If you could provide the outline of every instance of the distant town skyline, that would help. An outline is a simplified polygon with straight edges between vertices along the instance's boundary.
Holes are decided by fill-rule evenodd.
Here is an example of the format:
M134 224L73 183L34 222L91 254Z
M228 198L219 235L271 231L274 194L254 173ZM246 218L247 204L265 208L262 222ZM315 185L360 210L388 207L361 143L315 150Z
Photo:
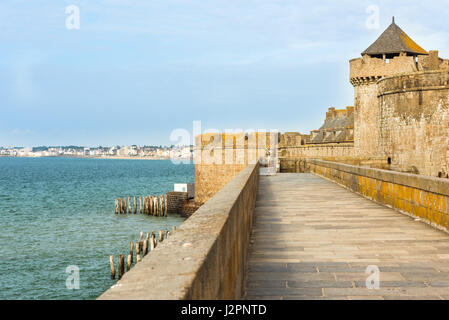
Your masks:
M353 91L349 79L349 60L358 57L391 22L391 16L426 50L438 49L441 57L449 57L449 32L447 27L448 1L437 1L433 6L417 1L322 1L318 4L304 1L276 1L272 0L242 1L217 0L208 2L185 0L124 1L38 0L32 2L5 0L0 5L0 44L0 146L84 145L88 146L139 145L173 145L177 141L170 141L170 133L179 127L192 132L192 121L202 121L202 129L274 129L307 133L323 124L323 115L328 107L342 108L353 103ZM69 29L66 24L70 14L65 11L70 5L79 8L80 29ZM372 20L378 10L378 27Z
M158 159L193 159L193 146L145 146L129 145L127 146L102 146L96 147L74 146L49 146L27 147L0 147L0 156L13 157L91 157L112 158L116 157L135 158Z

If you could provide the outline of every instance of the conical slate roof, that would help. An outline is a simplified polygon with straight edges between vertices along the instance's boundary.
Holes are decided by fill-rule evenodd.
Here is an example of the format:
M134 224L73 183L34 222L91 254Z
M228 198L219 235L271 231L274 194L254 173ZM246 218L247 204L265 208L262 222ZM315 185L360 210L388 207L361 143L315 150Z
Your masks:
M393 17L392 23L371 46L366 49L361 55L369 55L398 54L404 52L411 54L422 54L426 55L429 53L421 47L408 36L400 27L396 25Z

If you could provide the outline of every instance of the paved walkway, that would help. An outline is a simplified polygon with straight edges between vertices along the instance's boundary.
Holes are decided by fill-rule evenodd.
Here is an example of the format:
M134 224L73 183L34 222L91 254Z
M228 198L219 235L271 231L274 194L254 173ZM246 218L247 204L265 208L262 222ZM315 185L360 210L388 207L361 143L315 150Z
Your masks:
M368 200L332 182L310 174L278 174L274 176L261 176L249 257L246 288L247 299L449 299L449 235L414 219ZM380 289L367 289L366 280L369 275L365 273L368 265L376 265L380 271Z

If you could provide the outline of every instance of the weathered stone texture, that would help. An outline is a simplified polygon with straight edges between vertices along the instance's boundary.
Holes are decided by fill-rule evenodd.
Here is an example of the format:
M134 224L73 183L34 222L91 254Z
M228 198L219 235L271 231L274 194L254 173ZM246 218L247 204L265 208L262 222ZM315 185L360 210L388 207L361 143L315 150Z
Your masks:
M241 132L239 133L227 133L223 134L213 133L204 134L196 136L195 155L195 201L199 203L204 203L212 197L243 169L249 165L254 164L258 161L264 162L268 158L276 156L277 150L277 145L279 140L278 133L272 132L257 132L247 133Z
M354 103L355 107L354 132L354 146L356 151L355 153L357 157L369 157L378 155L380 128L379 124L380 112L377 101L377 96L378 92L376 83L371 83L361 86L355 86L354 91L355 99Z
M391 171L360 167L338 163L319 160L309 160L309 171L332 180L342 185L375 201L386 205L421 219L438 228L449 231L449 180Z
M168 214L182 214L183 207L184 205L188 200L188 193L186 192L178 192L172 191L167 193L167 210Z
M449 171L449 71L428 71L385 78L378 82L380 106L382 111L381 124L381 146L385 156L391 157L392 169L400 171L412 172L435 177L448 177Z
M295 146L281 147L279 149L279 153L280 157L285 158L317 158L330 157L334 158L343 157L354 157L354 148L353 143L329 143L331 144L326 144L308 145L296 147Z
M206 202L207 200L211 198L230 181L242 170L247 166L244 164L233 164L209 165L195 164L195 201L202 203Z
M418 71L414 58L411 56L398 56L387 61L379 58L365 56L362 58L358 58L350 60L350 78L353 85L367 80L391 75L399 73L406 73Z

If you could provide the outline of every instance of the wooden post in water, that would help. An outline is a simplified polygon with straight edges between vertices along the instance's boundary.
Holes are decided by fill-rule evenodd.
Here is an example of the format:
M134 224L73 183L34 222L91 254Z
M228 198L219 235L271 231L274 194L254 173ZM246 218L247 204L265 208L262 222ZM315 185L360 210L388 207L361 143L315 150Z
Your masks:
M148 215L149 215L149 197L147 197L149 196L145 197L145 214Z
M140 246L139 242L136 241L136 263L140 262L141 258L140 260Z
M167 216L168 210L168 204L167 195L166 193L164 198L165 204L165 216Z
M139 196L139 201L140 207L139 205L140 213L141 215L143 213L142 208L142 198L143 197Z
M118 270L118 279L120 280L122 277L124 273L124 257L123 255L119 255Z
M154 206L153 211L153 215L156 216L157 216L157 201L155 196L153 196L153 208Z
M141 231L140 234L139 244L141 251L143 247L143 231Z
M115 206L115 214L119 213L118 212L118 210L117 199L114 200Z
M153 234L152 233L150 240L150 249L151 251L154 250L155 246L155 238Z
M120 199L122 198L118 199L119 211L120 215L122 212L122 199Z
M134 212L132 213L136 214L137 212L137 199L135 195L134 198Z
M151 198L152 202L151 200L152 204L152 215L155 216L156 214L155 210L156 210L155 200L153 196Z
M132 213L131 204L130 197L128 197L128 213L131 214Z
M126 271L129 271L131 267L132 261L132 255L128 255L127 262L127 267Z
M146 238L143 244L143 250L142 255L143 257L147 255L148 251L148 248L149 240L147 239Z
M163 200L162 195L160 195L158 201L159 199L159 203L160 211L159 216L163 216Z
M111 279L114 280L115 278L116 272L114 264L113 255L111 255L110 258L110 263L111 275Z
M153 240L153 249L156 248L157 244L157 241L155 236L153 234L152 238Z
M131 241L130 244L130 249L129 254L131 257L131 264L133 261L133 241Z
M161 196L159 196L158 199L159 215L160 216L162 216L163 209L162 205L163 205Z
M159 232L159 242L162 242L164 239L164 233L161 229Z

